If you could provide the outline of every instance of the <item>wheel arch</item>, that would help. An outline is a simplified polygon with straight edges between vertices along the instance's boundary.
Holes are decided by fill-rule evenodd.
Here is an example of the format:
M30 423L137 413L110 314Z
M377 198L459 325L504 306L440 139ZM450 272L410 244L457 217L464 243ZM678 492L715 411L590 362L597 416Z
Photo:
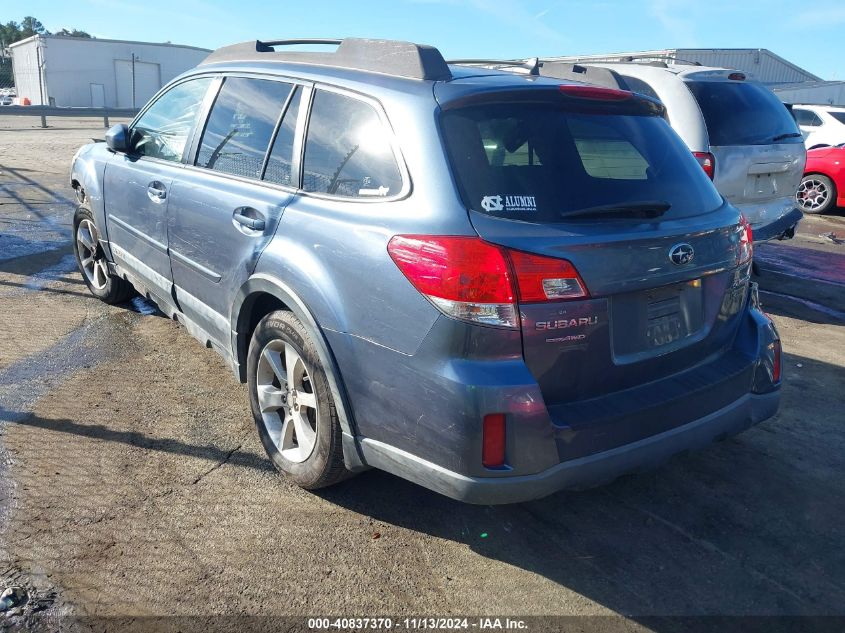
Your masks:
M343 433L350 439L356 436L353 416L340 371L334 356L319 324L307 306L294 290L279 280L264 274L258 273L249 278L241 288L235 298L230 319L231 323L233 356L237 364L237 376L241 382L246 382L246 360L252 332L259 321L267 314L278 309L288 310L298 318L314 341L322 364L326 371L327 378ZM348 467L355 467L354 463L350 464L347 454L347 438L344 437L344 455ZM358 457L357 447L355 452Z

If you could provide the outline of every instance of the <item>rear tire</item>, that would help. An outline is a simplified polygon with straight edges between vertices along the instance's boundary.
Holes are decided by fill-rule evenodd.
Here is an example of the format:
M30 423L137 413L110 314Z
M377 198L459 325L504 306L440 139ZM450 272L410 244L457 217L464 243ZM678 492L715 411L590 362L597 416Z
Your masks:
M84 206L80 206L75 213L73 225L73 246L76 260L84 281L92 295L109 304L116 304L126 301L135 291L127 281L110 273L108 267L108 263L99 240L99 233L90 210Z
M802 212L812 214L824 214L835 207L837 196L836 186L831 179L820 174L807 174L803 178L796 193L796 199Z
M289 311L275 311L264 317L253 332L247 359L247 378L252 412L262 444L275 467L302 488L315 489L333 485L351 474L344 466L341 428L324 369L320 361L316 346L299 320Z

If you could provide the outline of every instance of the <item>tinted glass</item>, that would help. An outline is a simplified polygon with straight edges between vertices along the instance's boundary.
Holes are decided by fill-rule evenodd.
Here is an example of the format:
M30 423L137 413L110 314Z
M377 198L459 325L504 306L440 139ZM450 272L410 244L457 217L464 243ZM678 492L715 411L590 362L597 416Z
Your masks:
M200 78L178 84L159 97L134 125L130 136L134 154L172 161L180 161L188 138L196 122L203 100L212 78Z
M792 114L798 124L805 126L820 126L822 123L821 119L812 111L801 109L793 109Z
M638 78L629 76L624 76L624 80L629 90L660 100L657 94L650 84Z
M383 197L398 194L402 187L401 175L389 142L389 136L374 109L364 102L331 92L317 90L315 94L306 140L302 188L306 191L323 193L345 197Z
M471 209L499 217L542 223L568 221L563 216L574 211L595 207L658 201L672 205L663 217L682 217L711 211L721 205L721 198L688 149L662 118L650 116L574 113L551 104L492 104L455 109L443 114L442 125L450 160L465 203Z
M768 89L758 84L739 81L691 81L686 84L694 96L703 114L708 130L710 145L717 146L803 142L794 119L778 98ZM796 135L789 138L783 135Z
M841 123L845 124L845 112L830 112L829 110L828 114Z
M264 176L264 180L285 185L294 185L292 171L292 159L296 125L299 109L299 104L302 92L297 88L285 113L273 145Z
M247 78L229 77L225 81L212 108L202 139L196 163L199 166L230 174L253 178L260 178L264 159L279 115L292 88L290 84L275 81Z

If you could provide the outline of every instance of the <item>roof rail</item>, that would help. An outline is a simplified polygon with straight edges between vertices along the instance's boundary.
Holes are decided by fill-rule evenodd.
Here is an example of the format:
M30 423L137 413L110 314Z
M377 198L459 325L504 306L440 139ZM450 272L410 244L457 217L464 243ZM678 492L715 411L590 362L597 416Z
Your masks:
M662 67L667 67L666 62L660 60L667 60L670 62L698 66L702 66L701 62L683 59L667 54L641 54L639 55L629 55L622 57L619 61L625 62L648 63L654 65L662 65Z
M447 64L460 65L468 65L472 66L476 65L486 67L493 67L497 69L505 67L513 67L527 70L529 75L536 76L540 74L540 67L544 64L536 57L520 60L501 60L479 59L469 59L447 60Z
M274 61L346 68L422 80L447 80L453 77L438 48L401 41L357 38L340 39L321 39L253 40L220 48L212 52L200 65L231 62L254 61ZM339 45L334 52L287 51L277 51L274 47L292 46L302 44Z

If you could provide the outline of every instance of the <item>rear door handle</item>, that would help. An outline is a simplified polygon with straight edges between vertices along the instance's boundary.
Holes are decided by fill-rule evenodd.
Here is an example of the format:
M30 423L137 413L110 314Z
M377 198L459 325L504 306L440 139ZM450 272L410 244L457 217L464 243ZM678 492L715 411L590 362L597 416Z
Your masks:
M250 208L239 208L234 211L233 216L233 220L237 223L253 231L264 231L266 226L266 221L262 218L252 217L246 213L253 215L259 215L258 212Z
M167 193L165 185L159 181L153 181L148 184L147 191L148 196L155 202L159 202L166 199Z

